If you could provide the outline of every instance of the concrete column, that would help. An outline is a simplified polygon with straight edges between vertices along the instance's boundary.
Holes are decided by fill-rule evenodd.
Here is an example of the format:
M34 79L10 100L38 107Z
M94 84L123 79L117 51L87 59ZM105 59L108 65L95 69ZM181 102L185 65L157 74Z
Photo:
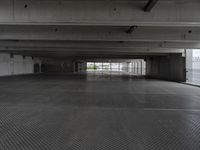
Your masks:
M137 61L135 61L135 74L137 74Z
M140 62L140 68L141 66L140 71L140 75L142 75L143 66L142 61L141 59Z
M14 64L13 57L11 57L10 66L11 72L10 72L12 76L14 73Z
M137 76L139 73L139 61L137 59Z
M143 66L142 71L142 75L145 75L146 69L146 64L144 60L142 62Z
M73 64L73 70L74 74L76 69L75 68L75 61Z
M138 61L136 59L136 75L138 75Z
M136 74L137 67L137 63L135 59L134 66L134 73Z
M80 63L78 61L77 66L77 72L80 72Z
M139 59L138 61L138 75L141 75L141 68L140 70L141 67L141 63Z
M131 63L131 71L133 74L133 60Z

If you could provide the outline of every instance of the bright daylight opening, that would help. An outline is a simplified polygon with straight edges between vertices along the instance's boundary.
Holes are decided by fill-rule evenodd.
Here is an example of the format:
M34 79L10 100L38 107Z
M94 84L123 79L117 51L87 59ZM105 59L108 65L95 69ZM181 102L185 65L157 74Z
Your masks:
M200 50L198 49L190 49L186 50L186 74L187 82L190 83L200 85Z
M132 60L124 62L87 62L87 72L90 73L97 73L114 74L123 74L140 75L145 75L146 73L146 62L142 59L136 59Z

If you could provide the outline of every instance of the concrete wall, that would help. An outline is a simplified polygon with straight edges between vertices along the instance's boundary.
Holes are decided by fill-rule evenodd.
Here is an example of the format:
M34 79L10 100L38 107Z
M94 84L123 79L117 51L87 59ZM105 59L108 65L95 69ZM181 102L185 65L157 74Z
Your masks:
M185 64L185 58L179 55L177 55L173 54L173 55L168 56L152 57L147 59L147 62L146 67L147 65L146 72L147 76L151 78L161 79L175 81L186 81Z
M14 75L25 74L29 74L34 72L34 64L37 60L39 63L39 59L34 59L33 61L32 57L24 57L20 55L13 55L12 58L10 54L2 53L0 53L0 76Z

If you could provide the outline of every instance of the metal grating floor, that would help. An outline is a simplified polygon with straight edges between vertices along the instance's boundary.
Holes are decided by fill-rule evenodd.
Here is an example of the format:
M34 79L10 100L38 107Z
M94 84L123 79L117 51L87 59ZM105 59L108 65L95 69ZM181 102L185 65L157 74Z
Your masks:
M77 75L61 75L56 74L52 75L44 75L28 76L8 77L0 78L0 150L91 150L200 150L200 97L199 88L171 82L152 80L138 79L126 77L105 77Z

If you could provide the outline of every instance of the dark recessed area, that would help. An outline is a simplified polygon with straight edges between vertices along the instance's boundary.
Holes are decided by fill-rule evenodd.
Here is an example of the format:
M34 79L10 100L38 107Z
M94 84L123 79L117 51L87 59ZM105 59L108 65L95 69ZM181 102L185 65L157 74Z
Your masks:
M24 8L27 8L29 6L26 4L25 3Z

